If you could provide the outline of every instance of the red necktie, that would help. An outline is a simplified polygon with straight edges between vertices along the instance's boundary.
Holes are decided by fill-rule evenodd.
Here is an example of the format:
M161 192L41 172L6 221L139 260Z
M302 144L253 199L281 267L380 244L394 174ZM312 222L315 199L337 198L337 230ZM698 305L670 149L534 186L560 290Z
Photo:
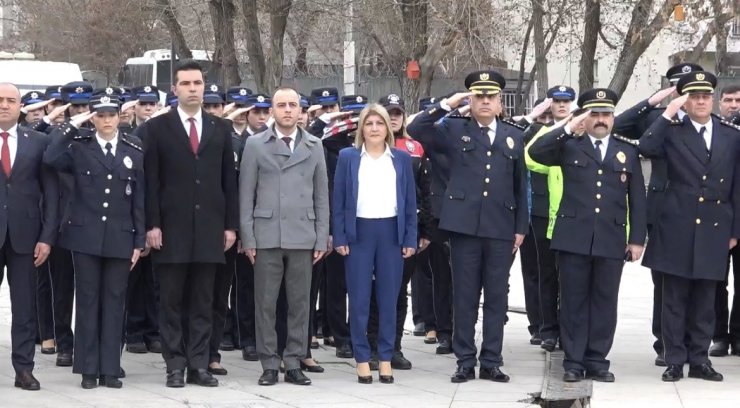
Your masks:
M195 118L190 117L192 118L188 118L188 121L190 121L190 128L189 135L190 143L192 150L195 155L197 155L199 143L198 135L197 130L195 123Z
M8 142L9 133L3 131L0 135L3 140L3 145L0 154L0 161L2 165L3 170L6 177L9 177L11 172L11 166L10 151L9 147Z

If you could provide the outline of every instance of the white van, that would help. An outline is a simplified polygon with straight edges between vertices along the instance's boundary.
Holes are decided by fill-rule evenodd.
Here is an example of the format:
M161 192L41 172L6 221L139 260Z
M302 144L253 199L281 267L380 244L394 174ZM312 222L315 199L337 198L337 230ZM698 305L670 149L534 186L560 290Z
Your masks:
M35 60L33 54L23 53L17 53L13 54L4 52L0 52L0 82L7 82L15 84L20 90L22 94L31 91L44 91L48 86L61 85L74 81L83 81L82 74L78 65L74 63L46 61Z

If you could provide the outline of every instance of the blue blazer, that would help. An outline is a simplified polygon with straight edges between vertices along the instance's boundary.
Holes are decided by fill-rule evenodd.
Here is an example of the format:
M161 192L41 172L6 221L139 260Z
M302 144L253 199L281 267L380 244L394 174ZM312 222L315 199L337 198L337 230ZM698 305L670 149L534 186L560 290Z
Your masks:
M354 147L347 147L340 151L334 179L332 224L333 230L333 243L335 247L345 246L357 240L356 229L358 186L358 178L361 154L361 150ZM402 247L417 248L417 218L416 189L411 157L408 153L391 147L392 160L396 173L396 184L398 236L396 243Z

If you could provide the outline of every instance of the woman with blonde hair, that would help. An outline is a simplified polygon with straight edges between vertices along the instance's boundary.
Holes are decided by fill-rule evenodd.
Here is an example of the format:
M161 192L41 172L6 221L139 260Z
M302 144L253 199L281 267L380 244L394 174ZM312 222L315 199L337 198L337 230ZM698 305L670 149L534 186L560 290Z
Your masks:
M372 382L369 364L371 351L367 336L367 327L374 276L379 319L377 347L381 383L394 382L391 365L394 350L396 319L396 304L403 274L403 259L414 255L417 245L416 189L410 154L392 147L395 143L388 113L381 105L372 104L362 110L353 146L340 151L334 183L332 217L334 244L338 253L345 257L346 281L349 300L349 316L353 351L357 366L358 382L368 384Z

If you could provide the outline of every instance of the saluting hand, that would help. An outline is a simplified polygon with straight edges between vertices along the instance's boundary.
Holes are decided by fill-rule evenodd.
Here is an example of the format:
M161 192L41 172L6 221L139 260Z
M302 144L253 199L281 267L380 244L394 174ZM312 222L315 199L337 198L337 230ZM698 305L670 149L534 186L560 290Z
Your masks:
M248 107L244 107L238 108L233 111L226 116L226 119L231 120L233 121L234 119L243 114L253 109L254 107L255 106L250 106Z
M568 125L573 136L577 137L581 136L575 132L585 120L591 113L591 110L588 110L583 113L582 114L572 118L568 124Z
M41 101L33 104L27 105L21 108L21 112L25 114L26 114L30 111L32 111L46 107L48 105L54 101L54 99L46 99L48 100Z
M222 117L226 118L228 114L229 114L236 108L236 104L232 102L232 103L227 104L224 108L223 112Z
M470 97L474 94L471 92L466 92L462 93L457 93L450 97L446 99L445 100L448 106L453 109L457 108L465 99Z
M318 110L322 109L322 106L317 104L318 105L312 105L307 109L307 113L310 114Z
M541 102L533 108L529 115L527 115L531 123L540 116L549 110L553 100L552 98L546 98Z
M132 270L135 266L141 256L142 252L140 249L137 248L133 250L133 252L131 260L131 265L130 270Z
M666 88L659 91L654 94L648 99L648 103L652 106L657 106L675 91L675 86L671 86L673 87Z
M34 252L34 267L38 267L44 263L48 257L50 253L50 245L46 244L47 243L38 242L35 247Z
M121 112L124 112L134 107L138 102L138 100L130 100L132 101L125 102L121 107Z
M171 106L168 106L158 110L152 114L149 118L150 119L151 119L164 114L170 111L171 110Z
M512 253L515 254L518 250L521 245L522 245L525 235L523 234L515 234L515 239L513 248Z
M55 119L62 115L71 105L71 104L67 103L69 104L62 105L55 108L45 116L51 124L52 123L53 123Z
M85 112L74 116L70 118L70 122L73 126L78 128L83 124L89 121L92 117L96 116L96 112Z
M673 118L684 105L689 98L689 94L686 94L674 99L667 105L666 109L663 114L663 117L671 121Z

